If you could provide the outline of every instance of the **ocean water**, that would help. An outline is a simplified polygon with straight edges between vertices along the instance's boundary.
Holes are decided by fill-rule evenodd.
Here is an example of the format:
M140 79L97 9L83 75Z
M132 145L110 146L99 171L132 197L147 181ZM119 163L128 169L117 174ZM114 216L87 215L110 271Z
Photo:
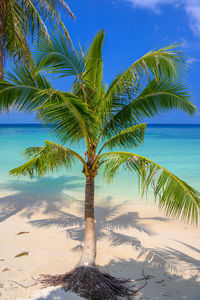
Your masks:
M82 171L81 164L69 170L62 169L54 174L49 174L43 178L35 178L31 182L29 178L21 177L20 179L8 175L9 170L19 165L25 161L21 154L26 147L44 145L45 139L56 141L49 133L48 129L37 125L0 125L0 194L6 192L15 193L24 197L41 197L55 199L61 199L82 200L84 197L84 187L85 179ZM200 191L200 125L149 125L147 129L144 144L137 148L133 149L128 149L128 151L141 154L153 160L166 168ZM112 183L108 185L104 180L100 173L97 177L96 182L96 192L95 196L98 201L114 201L118 202L123 201L131 201L135 202L142 201L138 191L137 176L121 171ZM75 145L74 149L83 155L85 149L80 145ZM152 201L152 195L150 194L150 201Z

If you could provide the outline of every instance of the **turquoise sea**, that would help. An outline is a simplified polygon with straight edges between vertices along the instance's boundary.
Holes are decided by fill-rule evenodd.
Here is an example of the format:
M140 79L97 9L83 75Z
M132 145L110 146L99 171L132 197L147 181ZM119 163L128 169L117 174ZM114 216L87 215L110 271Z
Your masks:
M49 197L57 199L62 197L63 199L71 197L71 199L78 200L83 199L84 195L84 176L81 171L81 166L78 165L71 170L65 170L63 169L58 172L53 174L49 174L44 178L39 179L35 177L32 182L27 178L16 178L8 175L9 170L24 162L24 158L21 156L21 152L27 147L34 146L42 146L45 139L56 141L49 133L48 129L38 125L0 125L0 194L6 192L14 192L20 195L32 197L44 197L46 200ZM128 151L139 153L151 159L165 167L200 191L200 125L149 125L146 132L145 141L143 145L137 148ZM104 201L122 201L130 200L135 202L140 201L140 197L137 186L137 177L122 171L117 176L115 181L107 186L100 174L97 178L96 183L96 199ZM80 145L75 145L74 149L83 155L85 149Z

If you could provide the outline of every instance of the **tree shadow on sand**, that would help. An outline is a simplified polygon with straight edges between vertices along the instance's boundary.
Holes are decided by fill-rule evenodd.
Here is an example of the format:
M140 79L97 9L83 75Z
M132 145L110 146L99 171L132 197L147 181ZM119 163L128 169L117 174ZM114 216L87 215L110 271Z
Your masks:
M43 214L62 212L62 206L68 207L73 202L80 201L75 198L71 196L66 192L70 191L83 189L82 178L78 176L61 176L59 177L46 177L37 179L33 181L27 181L19 180L21 181L12 180L6 184L0 186L0 189L8 190L12 192L14 190L15 194L0 198L0 222L1 222L14 215L20 213L24 217L30 218L32 216L40 209L43 208Z
M106 237L112 239L112 245L115 246L122 244L126 244L131 242L131 237L121 234L121 239L119 234L114 230L133 228L149 235L153 235L154 233L149 227L142 223L143 218L139 217L138 213L133 212L127 213L119 213L122 209L124 204L114 206L110 204L105 203L105 205L97 206L96 204L95 211L95 221L96 219L95 227L97 240L100 240ZM66 232L67 237L80 243L72 250L78 250L82 248L82 244L84 239L84 226L83 209L81 206L77 213L77 215L73 215L65 212L55 212L54 217L35 220L30 222L33 226L40 227L49 227L55 225L64 228ZM133 243L137 240L133 238L132 243ZM78 216L81 215L81 217Z
M199 259L195 259L194 257L187 254L181 251L176 249L176 250L170 247L167 247L165 251L160 251L163 256L167 259L171 261L176 261L185 263L187 269L189 265L189 267L191 271L197 271L200 275L200 261ZM200 249L198 249L195 247L183 242L176 240L176 242L184 246L199 256L200 254ZM182 264L182 268L184 272L184 264ZM200 286L200 283L199 284Z
M138 254L137 259L148 262L155 267L161 267L167 271L181 275L184 271L186 262L186 267L190 266L190 270L193 266L195 271L200 270L200 265L199 261L182 252L172 248L168 247L164 249L158 248L147 248L142 245L140 240L133 235L135 234L129 230L133 229L150 236L155 235L152 229L143 222L148 219L166 223L169 219L160 217L144 218L140 217L137 212L129 212L123 213L122 210L126 202L119 205L113 205L109 196L108 198L101 202L101 205L96 205L95 210L95 216L96 222L95 226L97 241L100 241L106 238L112 247L117 247L123 245L131 246ZM84 232L83 203L82 204L77 211L77 215L59 211L55 212L53 217L35 220L28 222L32 225L40 228L44 227L57 226L64 229L67 237L77 242L77 245L71 250L75 251L79 251L83 250ZM200 251L194 247L187 244L184 245L196 251Z
M96 219L95 228L97 241L104 239L108 241L112 247L117 247L121 245L126 245L131 247L138 252L138 257L146 260L155 266L165 266L166 269L172 270L178 273L179 272L178 268L169 261L166 256L162 255L161 251L154 249L144 247L138 239L128 230L133 229L150 236L155 234L152 229L142 222L147 219L156 220L162 222L168 221L168 219L159 217L145 218L141 218L137 212L132 212L122 213L122 209L126 202L119 205L113 206L110 202L110 196L108 201L95 206L95 221ZM61 211L55 212L53 217L34 220L29 222L31 225L40 228L45 227L47 228L54 225L64 229L66 233L67 237L77 242L76 246L71 249L74 251L80 251L83 249L84 233L84 227L83 208L81 205L76 215ZM128 235L118 231L127 231Z
M42 219L35 220L29 222L32 226L43 227L57 226L64 229L67 237L77 242L77 245L71 250L76 251L82 250L84 235L83 201L78 200L70 195L70 191L77 190L83 194L83 178L78 176L62 176L58 177L45 177L31 182L25 181L12 181L7 184L6 188L11 190L11 188L18 193L16 194L0 198L0 220L1 222L14 215L19 214L23 217L30 218L42 208L42 213L47 216ZM138 251L138 257L146 260L155 266L162 266L163 268L172 270L178 273L179 271L176 264L171 261L184 261L188 264L195 266L195 269L200 268L199 261L183 253L168 247L166 250L160 249L145 248L130 230L134 229L144 234L151 236L155 234L151 228L143 222L148 219L155 220L161 222L165 222L169 219L159 217L149 218L141 218L137 212L131 212L123 213L122 210L126 202L119 205L113 205L112 198L108 196L95 208L96 226L96 232L97 240L107 239L112 247L117 247L121 245L126 245L131 247ZM80 206L75 214L70 212L70 205L75 202ZM199 250L189 245L184 245L195 251ZM69 212L64 211L63 207L69 209Z

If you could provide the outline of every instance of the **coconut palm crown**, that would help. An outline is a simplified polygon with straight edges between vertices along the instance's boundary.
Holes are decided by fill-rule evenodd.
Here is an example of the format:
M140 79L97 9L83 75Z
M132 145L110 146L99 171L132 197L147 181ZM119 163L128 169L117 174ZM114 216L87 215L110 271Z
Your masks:
M4 68L5 60L9 57L17 59L21 59L22 58L27 61L30 60L31 56L27 37L31 38L33 39L36 35L45 36L49 37L48 31L46 25L45 26L46 21L53 23L57 29L58 26L62 28L64 33L69 40L70 38L68 32L63 22L59 15L58 10L59 6L73 18L75 18L65 0L1 0L0 3L0 78L4 78Z
M8 73L8 81L0 81L0 104L1 110L9 110L12 106L22 111L37 111L37 116L44 124L51 125L50 129L59 140L60 144L45 140L45 145L41 147L32 147L25 150L26 163L10 171L10 175L17 175L42 176L62 167L71 168L77 161L81 162L86 180L85 195L85 235L83 252L79 262L74 270L62 276L47 277L43 280L52 284L62 284L66 290L70 289L89 299L115 299L120 295L130 295L133 291L128 288L125 281L120 281L107 274L100 273L95 266L96 248L94 210L94 184L95 178L100 172L109 183L123 166L129 172L137 173L142 194L152 188L160 208L164 210L167 216L181 218L185 221L191 221L197 224L200 210L200 193L160 165L143 156L127 151L143 143L146 125L143 120L170 109L180 109L192 116L197 111L196 107L192 104L190 95L180 75L185 68L183 56L174 45L151 51L136 61L125 71L118 74L108 87L103 81L103 67L102 48L105 34L102 29L95 37L88 51L84 53L81 49L74 51L69 43L61 35L40 43L36 53L35 65L32 69L25 67L19 67L15 69L15 73ZM45 72L56 74L66 80L66 76L72 76L74 80L69 92L54 89L45 76ZM73 150L70 146L82 140L85 142L85 153L82 155ZM97 282L101 282L100 286Z

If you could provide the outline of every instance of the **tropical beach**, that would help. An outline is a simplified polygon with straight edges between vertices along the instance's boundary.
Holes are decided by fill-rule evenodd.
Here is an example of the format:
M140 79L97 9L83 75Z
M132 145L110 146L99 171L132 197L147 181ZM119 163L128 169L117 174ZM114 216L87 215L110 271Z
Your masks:
M38 1L2 0L0 4L0 251L0 297L5 300L74 299L102 300L139 299L178 299L200 300L200 250L199 246L200 204L200 175L199 171L200 151L200 128L198 90L198 38L200 25L196 14L199 4L196 0L189 4L187 0L183 0L178 6L173 2L127 0L124 4L122 0L98 3L88 0L81 11L81 0L74 4L61 0L42 0Z

